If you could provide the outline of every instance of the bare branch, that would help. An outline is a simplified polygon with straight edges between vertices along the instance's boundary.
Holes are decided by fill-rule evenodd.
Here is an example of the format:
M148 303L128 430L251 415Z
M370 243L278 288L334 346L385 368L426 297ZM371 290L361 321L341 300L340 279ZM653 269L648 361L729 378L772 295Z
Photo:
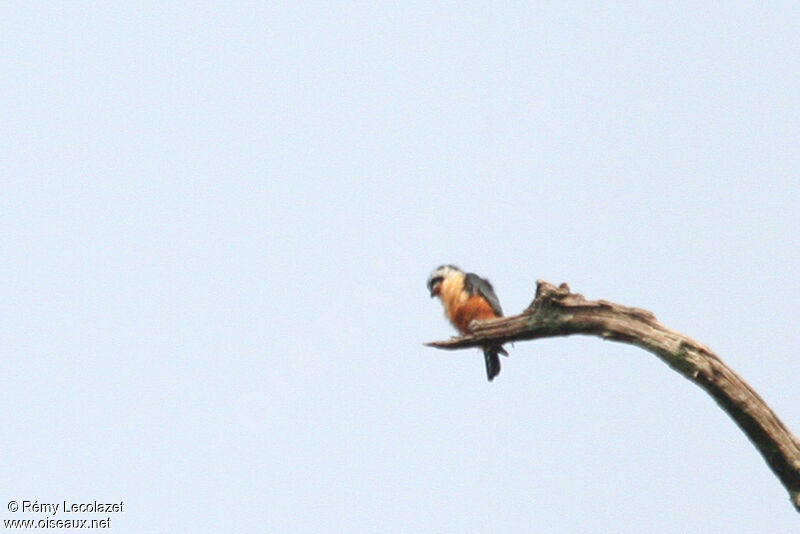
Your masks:
M769 466L788 491L793 504L800 513L800 443L754 390L707 347L660 324L651 312L604 301L588 301L582 295L571 293L566 283L558 287L540 279L535 299L522 314L488 321L473 321L471 335L426 344L433 347L450 350L489 344L496 345L508 342L577 334L597 336L606 339L632 344L655 354L675 370L705 390L730 415L759 451Z

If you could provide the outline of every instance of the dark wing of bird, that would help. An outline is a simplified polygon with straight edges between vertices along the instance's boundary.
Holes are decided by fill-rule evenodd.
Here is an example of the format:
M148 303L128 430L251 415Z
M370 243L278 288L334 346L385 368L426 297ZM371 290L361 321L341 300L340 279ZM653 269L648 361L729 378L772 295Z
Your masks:
M489 303L494 312L499 316L503 315L501 306L491 284L488 280L482 278L474 273L466 273L465 278L465 289L470 295L479 294L485 298Z

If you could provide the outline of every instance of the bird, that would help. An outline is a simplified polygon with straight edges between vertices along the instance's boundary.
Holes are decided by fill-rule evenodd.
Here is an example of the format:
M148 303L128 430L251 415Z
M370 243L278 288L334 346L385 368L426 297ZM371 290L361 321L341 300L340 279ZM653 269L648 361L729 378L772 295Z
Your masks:
M469 334L469 324L474 320L482 320L502 317L503 313L498 299L490 282L474 273L463 271L454 265L441 265L434 270L428 278L427 285L431 298L439 297L443 305L446 316L457 330L462 334ZM498 354L509 355L501 345L490 345L483 347L488 381L492 381L500 372L501 366Z

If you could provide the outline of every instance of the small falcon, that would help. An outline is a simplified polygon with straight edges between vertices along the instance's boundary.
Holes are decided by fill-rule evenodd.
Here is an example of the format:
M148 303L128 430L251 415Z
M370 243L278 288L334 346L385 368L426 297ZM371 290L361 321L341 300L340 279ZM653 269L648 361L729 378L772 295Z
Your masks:
M474 320L481 320L502 317L502 311L497 297L490 282L473 273L466 273L454 265L442 265L432 272L427 282L431 298L438 296L442 302L447 317L460 333L469 334L469 325ZM498 354L509 355L501 346L488 346L483 348L485 359L487 375L489 381L499 374L501 368Z

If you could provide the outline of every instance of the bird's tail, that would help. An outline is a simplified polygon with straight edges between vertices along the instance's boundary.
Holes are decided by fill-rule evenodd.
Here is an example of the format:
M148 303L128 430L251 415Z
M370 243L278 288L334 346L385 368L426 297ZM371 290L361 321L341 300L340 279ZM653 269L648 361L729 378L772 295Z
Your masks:
M502 346L493 346L491 347L484 347L484 352L487 375L488 380L491 381L500 373L501 366L498 354L509 355Z

